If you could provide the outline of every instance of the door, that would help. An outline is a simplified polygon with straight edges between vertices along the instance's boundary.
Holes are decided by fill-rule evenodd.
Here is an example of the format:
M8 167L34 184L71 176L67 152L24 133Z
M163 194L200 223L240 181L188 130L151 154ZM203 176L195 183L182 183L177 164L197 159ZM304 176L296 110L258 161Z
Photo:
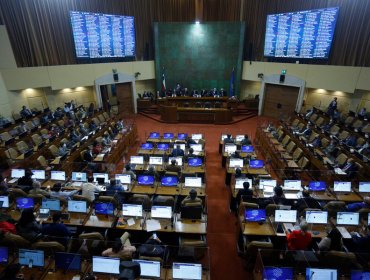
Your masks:
M297 101L299 94L299 89L301 88L288 86L272 84L265 84L264 102L261 115L280 119L284 119L290 116L294 111L296 107Z
M132 95L132 87L130 82L128 83L122 83L116 84L116 93L118 109L119 113L130 114L134 113L134 105Z

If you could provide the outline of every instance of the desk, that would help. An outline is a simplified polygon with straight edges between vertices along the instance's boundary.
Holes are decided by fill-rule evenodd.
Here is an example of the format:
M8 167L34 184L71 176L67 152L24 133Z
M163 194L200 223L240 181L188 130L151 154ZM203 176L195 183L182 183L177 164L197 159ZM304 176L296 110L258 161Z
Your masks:
M158 183L155 183L154 186L150 186L138 185L136 183L132 189L132 193L141 194L145 194L152 195L156 192L157 186Z
M276 236L275 231L272 226L270 222L267 219L264 223L260 224L256 222L243 222L241 223L241 227L243 235L249 235L268 236Z
M42 280L57 280L64 279L69 280L73 278L75 276L80 276L80 279L84 279L83 277L85 276L87 272L90 265L86 260L81 262L81 271L68 271L58 270L60 269L55 270L55 263L53 262L51 266L49 268L46 273L43 277Z
M207 226L207 222L199 220L195 221L190 220L186 219L181 219L183 220L177 220L175 223L175 231L178 233L182 233L201 234L206 234L207 232L206 230Z
M117 218L116 216L104 215L96 214L98 215L90 215L86 222L85 222L84 226L89 227L112 228L114 223L116 222Z
M340 193L336 192L335 195L339 201L350 202L360 202L364 200L358 194L354 192L348 193Z
M171 187L167 186L158 186L155 192L158 195L170 195L174 196L175 195L179 195L180 193L180 188L179 184L176 188L176 186Z
M66 225L69 225L80 226L85 224L89 216L89 214L91 211L90 209L89 213L83 214L85 213L70 213L70 218L68 221L64 220L63 219L63 223ZM51 217L45 222L50 222L51 224L52 220Z
M202 197L206 195L206 191L205 184L204 185L203 183L201 188L195 188L182 186L180 193L180 195L185 196L189 195L189 193L191 189L195 189L197 191L197 195L198 197Z
M129 230L139 230L139 231L143 230L144 222L144 218L140 217L122 217L122 212L120 211L119 217L117 223L116 228L120 229ZM136 224L134 224L130 226L127 224L127 220L130 220L128 219L133 219L135 223ZM145 216L144 212L143 215Z
M154 231L156 232L175 232L174 227L172 222L171 219L163 219L155 218L152 220L155 220L159 222L160 223L161 229L157 230ZM148 217L144 226L143 225L143 230L147 231L147 224L148 220L151 220L150 215L149 213L148 216Z
M202 272L202 278L200 279L204 280L208 280L210 279L210 275L209 271L207 271L203 269ZM165 280L166 278L166 280L170 280L174 279L172 277L172 269L167 269L166 276Z

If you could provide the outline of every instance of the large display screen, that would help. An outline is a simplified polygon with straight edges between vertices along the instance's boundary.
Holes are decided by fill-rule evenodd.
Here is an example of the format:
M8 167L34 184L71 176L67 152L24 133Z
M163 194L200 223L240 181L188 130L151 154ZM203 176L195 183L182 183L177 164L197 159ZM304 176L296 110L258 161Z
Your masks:
M334 34L339 8L337 7L321 9L268 15L267 18L265 38L264 55L266 57L306 59L328 59Z
M111 15L74 11L70 11L70 16L72 27L76 55L77 59L94 59L135 57L135 38L134 17L129 16Z

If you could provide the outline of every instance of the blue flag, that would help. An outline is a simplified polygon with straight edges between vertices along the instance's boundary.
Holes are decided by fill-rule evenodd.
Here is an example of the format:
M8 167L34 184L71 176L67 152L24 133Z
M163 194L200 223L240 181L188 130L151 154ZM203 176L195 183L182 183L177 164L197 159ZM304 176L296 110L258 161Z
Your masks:
M235 95L234 88L235 73L234 68L233 68L230 79L230 82L229 95L231 97Z

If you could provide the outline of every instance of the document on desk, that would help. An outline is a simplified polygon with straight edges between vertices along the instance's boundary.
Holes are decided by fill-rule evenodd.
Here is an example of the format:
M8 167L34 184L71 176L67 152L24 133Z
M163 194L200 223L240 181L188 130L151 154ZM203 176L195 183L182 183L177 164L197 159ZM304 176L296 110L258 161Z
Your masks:
M342 171L343 170L339 168L335 168L334 170L336 174L341 175L346 175L346 172Z
M337 227L338 230L341 234L343 238L347 239L351 239L351 235L350 234L345 227Z
M150 219L146 221L146 226L147 232L149 232L159 230L161 229L161 225L159 221L158 220Z
M127 220L127 225L130 226L134 225L135 224L135 220L132 218L131 218Z

